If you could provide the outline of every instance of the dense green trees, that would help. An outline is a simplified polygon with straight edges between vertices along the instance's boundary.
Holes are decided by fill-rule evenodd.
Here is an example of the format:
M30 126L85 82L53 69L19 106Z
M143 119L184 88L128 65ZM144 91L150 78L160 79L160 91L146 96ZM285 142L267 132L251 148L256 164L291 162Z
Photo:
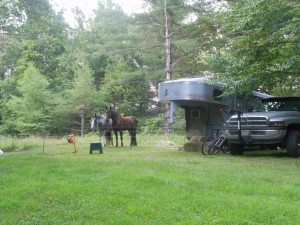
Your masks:
M54 94L48 89L49 83L45 77L32 65L29 65L20 78L17 82L16 88L18 95L11 95L5 106L7 111L4 115L5 122L2 129L13 133L29 134L45 132L49 127L48 121L51 120L51 109L53 106L54 102L53 102L55 94Z
M89 128L87 121L93 113L104 113L106 106L114 104L121 113L143 118L157 116L160 109L154 99L158 83L166 79L168 73L173 78L207 75L229 84L228 92L240 91L247 93L254 89L264 90L276 95L299 94L299 57L300 37L299 33L300 3L295 0L276 0L210 1L200 0L196 1L178 0L142 0L147 10L140 14L126 15L120 6L109 0L100 0L93 19L86 21L78 8L76 17L78 24L77 28L70 28L65 22L61 14L54 11L48 0L2 0L0 4L0 134L34 134L43 132L56 133L67 133L73 128L83 131Z
M229 6L224 17L224 22L222 25L222 35L226 36L227 40L224 45L211 55L211 60L216 64L213 64L217 69L219 80L225 81L233 87L230 91L250 92L252 90L258 89L269 92L275 95L290 95L299 94L300 58L299 50L300 38L300 10L300 5L299 1L285 0L276 0L272 1L262 0L256 0L252 1L239 1Z
M8 133L33 134L39 132L46 132L52 129L51 115L53 104L46 101L54 100L57 95L56 90L61 85L63 80L57 72L59 65L60 56L66 51L65 47L68 40L68 26L64 21L62 16L56 14L47 0L29 1L22 0L8 1L5 0L0 3L1 7L1 22L3 22L1 29L1 45L2 43L0 62L0 94L0 113L3 125L0 126L1 133Z

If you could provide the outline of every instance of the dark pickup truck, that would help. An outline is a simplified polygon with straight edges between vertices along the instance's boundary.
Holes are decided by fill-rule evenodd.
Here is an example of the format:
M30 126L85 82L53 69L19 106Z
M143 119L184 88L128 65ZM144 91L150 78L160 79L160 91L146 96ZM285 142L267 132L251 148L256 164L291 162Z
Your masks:
M225 135L229 143L232 155L242 155L246 146L258 146L269 149L283 148L287 148L287 155L290 157L300 157L300 96L291 96L289 97L273 97L262 99L260 104L254 111L241 114L239 119L239 115L233 115L225 122Z

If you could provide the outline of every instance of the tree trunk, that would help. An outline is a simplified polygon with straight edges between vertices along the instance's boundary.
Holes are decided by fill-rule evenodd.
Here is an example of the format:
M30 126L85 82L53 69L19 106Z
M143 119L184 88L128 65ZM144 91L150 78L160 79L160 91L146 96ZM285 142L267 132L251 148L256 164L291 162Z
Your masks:
M171 134L173 130L172 129L172 124L170 122L170 103L166 103L165 106L165 131L164 130L165 135L167 135Z
M171 35L169 29L168 18L167 9L166 0L165 1L164 9L165 19L165 38L166 56L166 80L170 80L172 79L171 62Z
M81 134L81 137L84 137L84 120L85 122L84 117L84 109L81 109L81 114L80 112L81 116L80 114L81 118L81 132L80 130Z
M171 61L172 63L171 56L171 35L169 29L168 18L167 9L167 5L166 0L165 0L164 5L165 23L165 39L166 57L166 80L171 80L172 78ZM170 121L170 105L171 104L167 103L165 105L165 132L164 130L165 135L168 135L173 132L172 131Z

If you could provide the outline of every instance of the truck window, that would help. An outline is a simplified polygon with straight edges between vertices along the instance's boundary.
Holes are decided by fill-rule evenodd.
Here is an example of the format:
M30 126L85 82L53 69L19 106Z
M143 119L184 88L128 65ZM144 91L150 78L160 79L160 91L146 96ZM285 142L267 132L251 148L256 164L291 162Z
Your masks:
M255 108L255 112L261 112L280 111L300 111L300 103L299 101L291 100L285 100L281 101L267 101L263 102L260 104Z

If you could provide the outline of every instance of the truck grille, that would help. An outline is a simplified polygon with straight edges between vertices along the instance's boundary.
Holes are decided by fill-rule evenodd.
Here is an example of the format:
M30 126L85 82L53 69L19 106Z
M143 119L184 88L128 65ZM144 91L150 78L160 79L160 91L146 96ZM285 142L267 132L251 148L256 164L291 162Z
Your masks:
M266 131L248 131L250 132L246 134L249 136L249 135L252 136L264 136L266 135ZM230 135L234 135L236 136L238 135L238 131L234 130L235 131L230 130L229 133Z
M268 126L268 118L264 116L249 117L243 116L241 118L241 126ZM233 127L238 125L238 118L230 118L228 122L229 122L228 125Z

